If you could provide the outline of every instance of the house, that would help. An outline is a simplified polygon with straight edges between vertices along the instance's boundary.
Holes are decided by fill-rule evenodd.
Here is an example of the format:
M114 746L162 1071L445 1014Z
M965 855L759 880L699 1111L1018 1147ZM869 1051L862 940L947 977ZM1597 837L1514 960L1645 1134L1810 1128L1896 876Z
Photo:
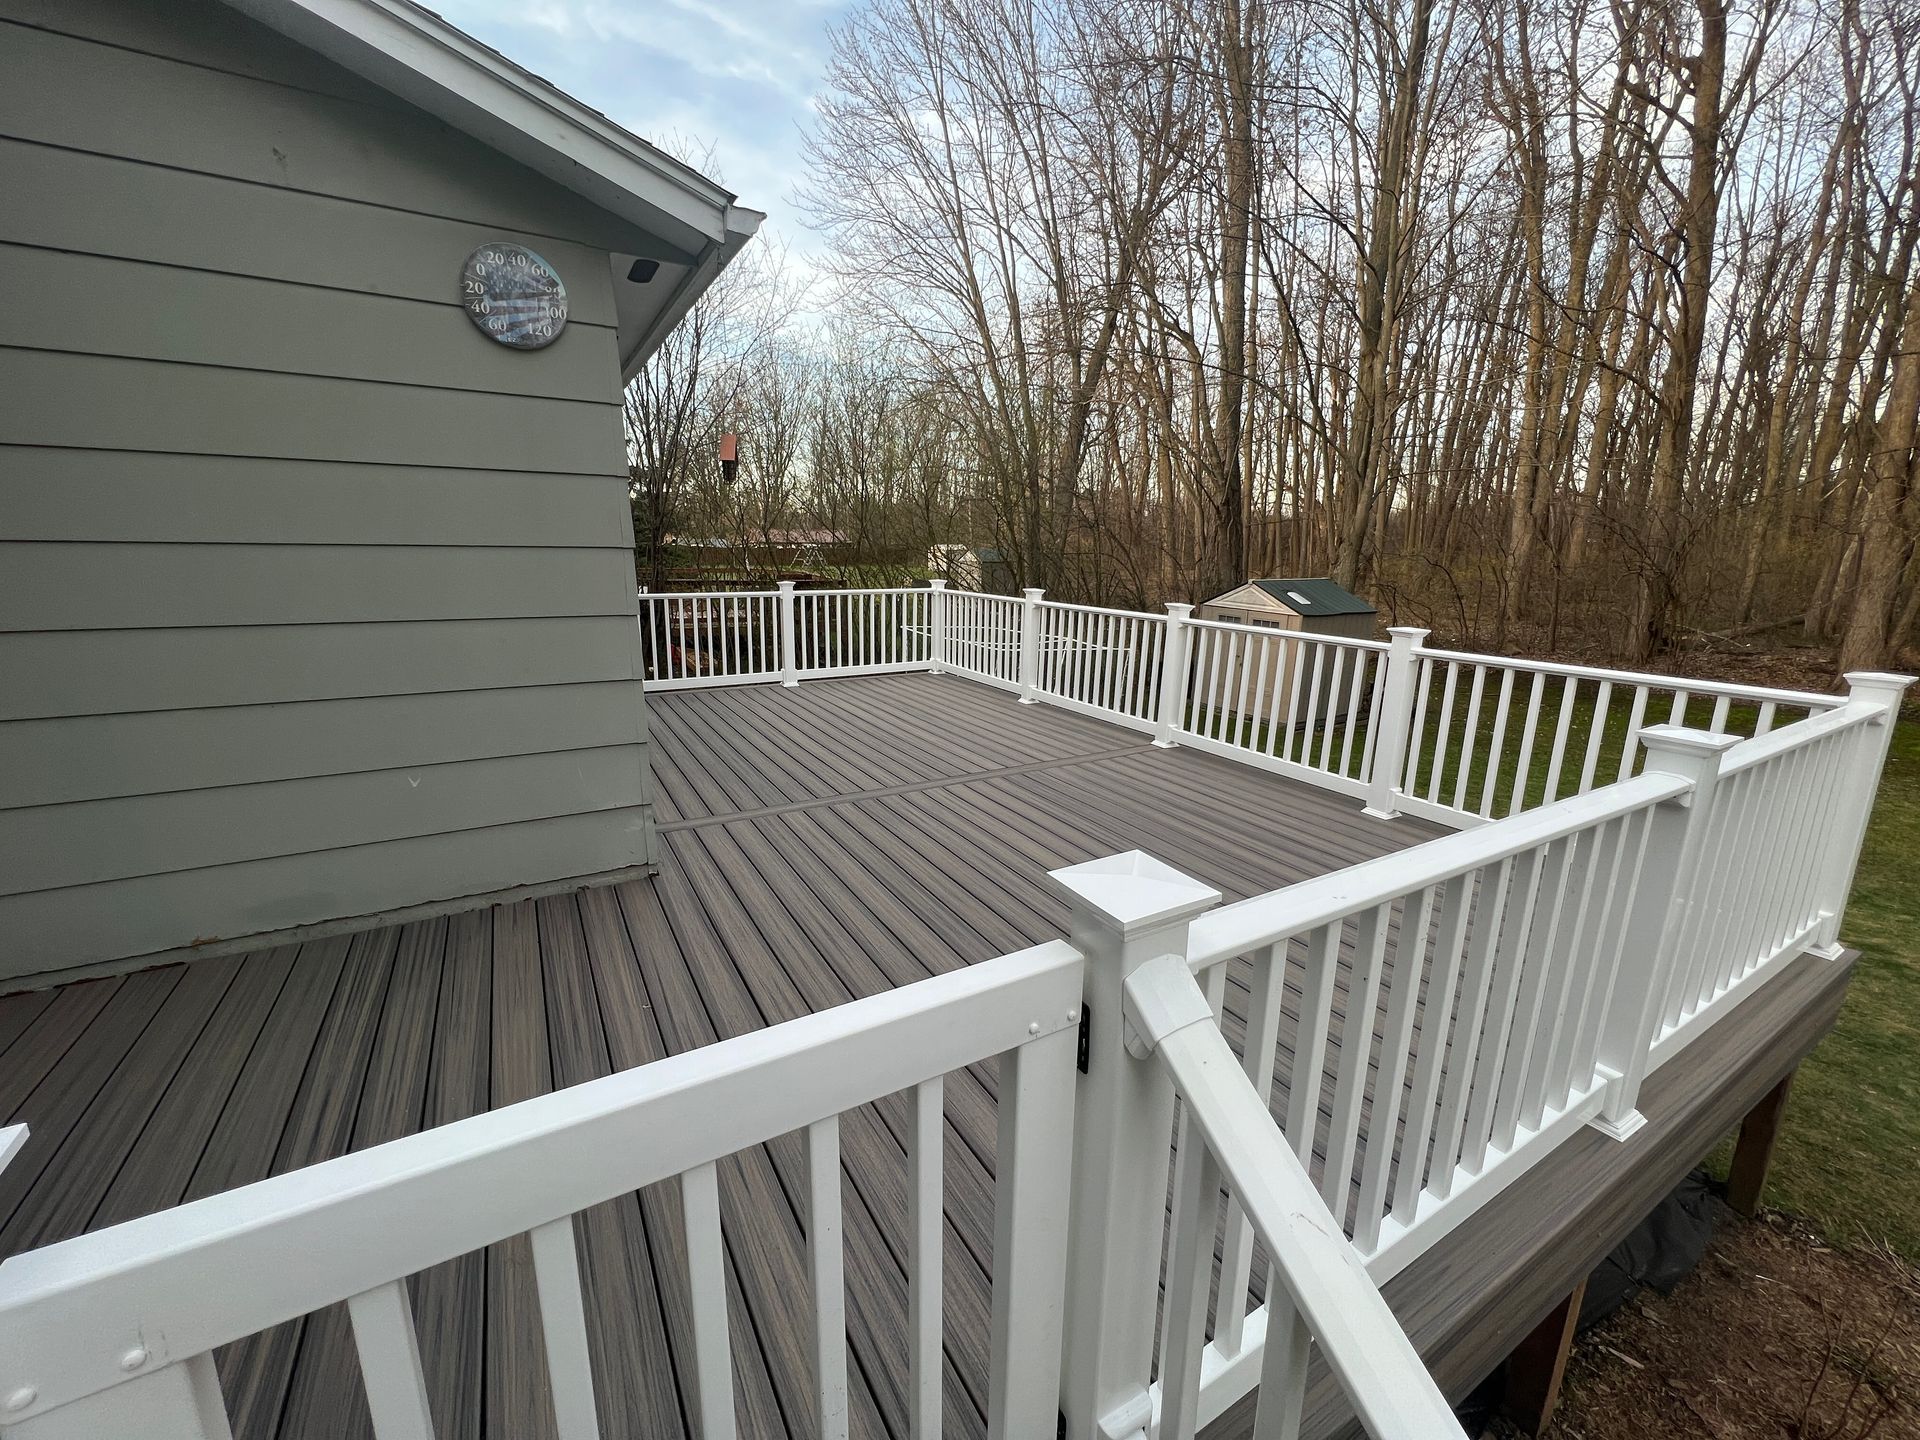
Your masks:
M0 2L0 235L10 284L0 331L0 675L0 980L183 952L216 953L600 877L644 874L653 857L620 400L622 384L752 234L760 218L715 184L406 0L102 0L84 5Z
M1788 1080L1838 1016L1853 970L1844 910L1907 676L1856 674L1837 696L1447 650L1410 626L1360 637L928 585L634 594L614 401L619 380L753 224L728 198L402 0L189 0L175 9L4 1L0 137L9 272L6 520L0 1016L0 1440L304 1440L312 1435L1090 1440L1461 1436L1450 1407L1497 1370L1525 1427L1545 1425L1585 1275L1736 1124L1734 1203L1756 1204ZM1275 646L1349 702L1294 724L1303 687L1271 684Z
M956 543L941 543L929 547L925 563L928 572L958 588L995 594L1010 595L1016 592L1012 565L997 548Z

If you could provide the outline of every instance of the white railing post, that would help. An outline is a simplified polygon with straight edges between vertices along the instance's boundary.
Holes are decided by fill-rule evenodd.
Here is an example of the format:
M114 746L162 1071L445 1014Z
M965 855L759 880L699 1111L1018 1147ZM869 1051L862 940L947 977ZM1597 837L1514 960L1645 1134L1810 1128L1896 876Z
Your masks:
M796 612L795 581L778 580L779 637L781 666L781 682L784 687L795 687L798 683L797 673Z
M1699 853L1713 805L1722 757L1740 739L1667 724L1641 729L1638 740L1645 753L1644 773L1674 775L1692 782L1691 790L1648 811L1645 848L1600 1034L1596 1060L1610 1074L1606 1099L1594 1126L1617 1139L1625 1139L1645 1123L1637 1108L1638 1091L1645 1077L1673 966L1684 961L1675 951L1698 866Z
M1037 588L1027 588L1023 591L1018 678L1020 689L1019 704L1034 704L1039 702L1037 690L1038 683L1041 612L1040 605L1045 590Z
M1188 674L1187 653L1188 635L1187 622L1194 608L1191 604L1166 603L1167 616L1160 693L1160 705L1154 745L1167 749L1175 744L1174 734L1183 726Z
M928 615L929 637L929 672L935 674L943 673L946 665L947 593L947 581L941 577L929 581Z
M1160 1066L1130 1057L1126 1041L1124 990L1127 974L1158 955L1185 954L1189 921L1218 903L1221 893L1136 850L1049 872L1072 906L1072 941L1085 958L1083 1024L1085 1067L1078 1084L1066 1307L1066 1346L1061 1388L1067 1440L1099 1440L1103 1419L1124 1413L1123 1432L1146 1429L1150 1416L1150 1381L1174 1108L1172 1084Z
M1881 708L1882 714L1860 733L1856 766L1843 782L1839 817L1826 854L1822 857L1821 898L1822 920L1810 946L1833 959L1840 954L1839 933L1904 692L1913 682L1913 677L1878 672L1849 672L1844 678L1849 682L1849 704L1869 703Z
M1415 651L1431 633L1426 628L1397 626L1389 628L1390 646L1385 658L1378 726L1371 752L1368 801L1362 813L1381 818L1393 818L1399 813L1395 797L1403 782L1403 770L1408 749L1415 699L1415 683L1419 661Z

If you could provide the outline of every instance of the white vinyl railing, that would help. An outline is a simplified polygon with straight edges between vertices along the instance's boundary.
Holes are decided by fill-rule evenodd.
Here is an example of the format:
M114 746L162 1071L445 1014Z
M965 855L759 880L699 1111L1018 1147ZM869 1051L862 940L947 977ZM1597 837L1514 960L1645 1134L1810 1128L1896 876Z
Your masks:
M1809 946L1832 950L1887 745L1882 702L1860 698L1730 748L1719 767L1694 869L1678 881L1685 902L1673 946L1679 959L1664 978L1652 1064L1657 1065L1728 1010L1740 995ZM1856 683L1856 695L1872 689Z
M344 1300L378 1440L430 1440L435 1433L406 1282L416 1272L517 1236L527 1236L558 1434L573 1440L600 1434L573 1216L612 1198L665 1181L680 1186L691 1302L695 1386L705 1440L736 1434L719 1171L734 1153L801 1129L808 1137L806 1251L791 1267L808 1277L814 1390L809 1430L827 1440L849 1434L839 1116L902 1091L912 1106L907 1161L912 1221L906 1354L915 1435L937 1435L942 1402L943 1075L997 1056L998 1120L988 1430L1006 1440L1054 1433L1061 1348L1062 1293L1081 956L1058 941L9 1258L0 1267L0 1430L45 1440L224 1440L229 1430L213 1350ZM769 1237L752 1236L748 1253L762 1256Z
M806 1132L804 1253L783 1267L812 1308L810 1402L818 1435L845 1437L848 1413L839 1118L849 1110L903 1094L911 1240L904 1263L909 1322L899 1340L915 1437L938 1437L944 1343L942 1076L997 1056L998 1118L987 1415L994 1440L1053 1433L1056 1403L1072 1440L1187 1440L1257 1386L1260 1434L1296 1435L1315 1347L1372 1435L1407 1440L1457 1433L1441 1396L1377 1289L1585 1124L1621 1139L1636 1130L1641 1082L1795 955L1831 953L1906 678L1856 675L1850 700L1752 739L1661 725L1635 735L1640 774L1225 908L1217 891L1137 851L1051 872L1071 908L1073 936L0 1262L0 1434L38 1440L226 1440L215 1349L344 1301L378 1440L430 1440L434 1423L410 1307L408 1277L499 1242L525 1244L558 1430L571 1440L600 1433L574 1216L608 1200L663 1181L678 1185L690 1292L693 1384L705 1440L735 1435L721 1190L730 1156L792 1132ZM851 637L821 663L889 664L926 614L865 592L830 592L819 603L826 634ZM1067 621L1111 649L1128 633L1099 612ZM1036 606L1023 604L1022 656L1035 659ZM1086 694L1088 707L1118 703L1111 672ZM1299 996L1290 1039L1281 1047L1287 994ZM1254 1304L1256 1241L1270 1265ZM18 1131L0 1133L0 1163L19 1145Z
M1636 736L1648 725L1670 724L1743 738L1760 737L1842 705L1840 696L1483 655L1428 647L1426 630L1395 626L1386 642L1194 618L1192 605L1169 604L1164 615L1050 601L1033 588L1016 597L953 591L937 579L924 589L798 590L791 581L764 592L639 596L649 686L658 689L920 670L949 671L1018 691L1023 702L1051 704L1155 734L1156 745L1183 745L1277 772L1362 800L1375 817L1410 813L1457 829L1486 823L1633 777L1644 763Z
M1032 681L1032 695L1065 707L1145 729L1154 729L1159 715L1166 623L1164 617L1081 605L1045 603L1040 605L1041 626Z
M1663 723L1748 738L1839 705L1840 697L1542 662L1512 660L1420 647L1416 657L1404 766L1396 788L1402 792L1401 809L1456 824L1508 815L1632 776L1642 759L1635 738L1644 726Z
M1185 714L1173 730L1178 742L1272 768L1354 796L1366 796L1377 710L1385 698L1383 679L1389 648L1385 643L1222 622L1189 620L1182 625L1189 649Z

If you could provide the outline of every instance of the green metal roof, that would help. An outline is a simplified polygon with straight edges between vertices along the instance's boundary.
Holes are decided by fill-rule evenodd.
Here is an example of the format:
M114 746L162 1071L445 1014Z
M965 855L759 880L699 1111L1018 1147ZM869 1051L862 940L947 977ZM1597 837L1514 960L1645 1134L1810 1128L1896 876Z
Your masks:
M1373 614L1377 612L1373 605L1327 578L1275 578L1255 580L1251 582L1269 596L1303 616L1328 616Z

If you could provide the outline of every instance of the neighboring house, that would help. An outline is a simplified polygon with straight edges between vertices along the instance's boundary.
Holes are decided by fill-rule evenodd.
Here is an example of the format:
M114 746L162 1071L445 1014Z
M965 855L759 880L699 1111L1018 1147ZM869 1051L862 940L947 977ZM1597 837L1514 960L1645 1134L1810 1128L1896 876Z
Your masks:
M724 190L406 0L0 1L0 242L7 282L0 351L0 978L45 972L643 869L653 859L620 389L759 223ZM565 289L565 326L541 349L496 343L502 288L466 266L503 243L535 252ZM550 303L551 277L535 269L533 300Z

